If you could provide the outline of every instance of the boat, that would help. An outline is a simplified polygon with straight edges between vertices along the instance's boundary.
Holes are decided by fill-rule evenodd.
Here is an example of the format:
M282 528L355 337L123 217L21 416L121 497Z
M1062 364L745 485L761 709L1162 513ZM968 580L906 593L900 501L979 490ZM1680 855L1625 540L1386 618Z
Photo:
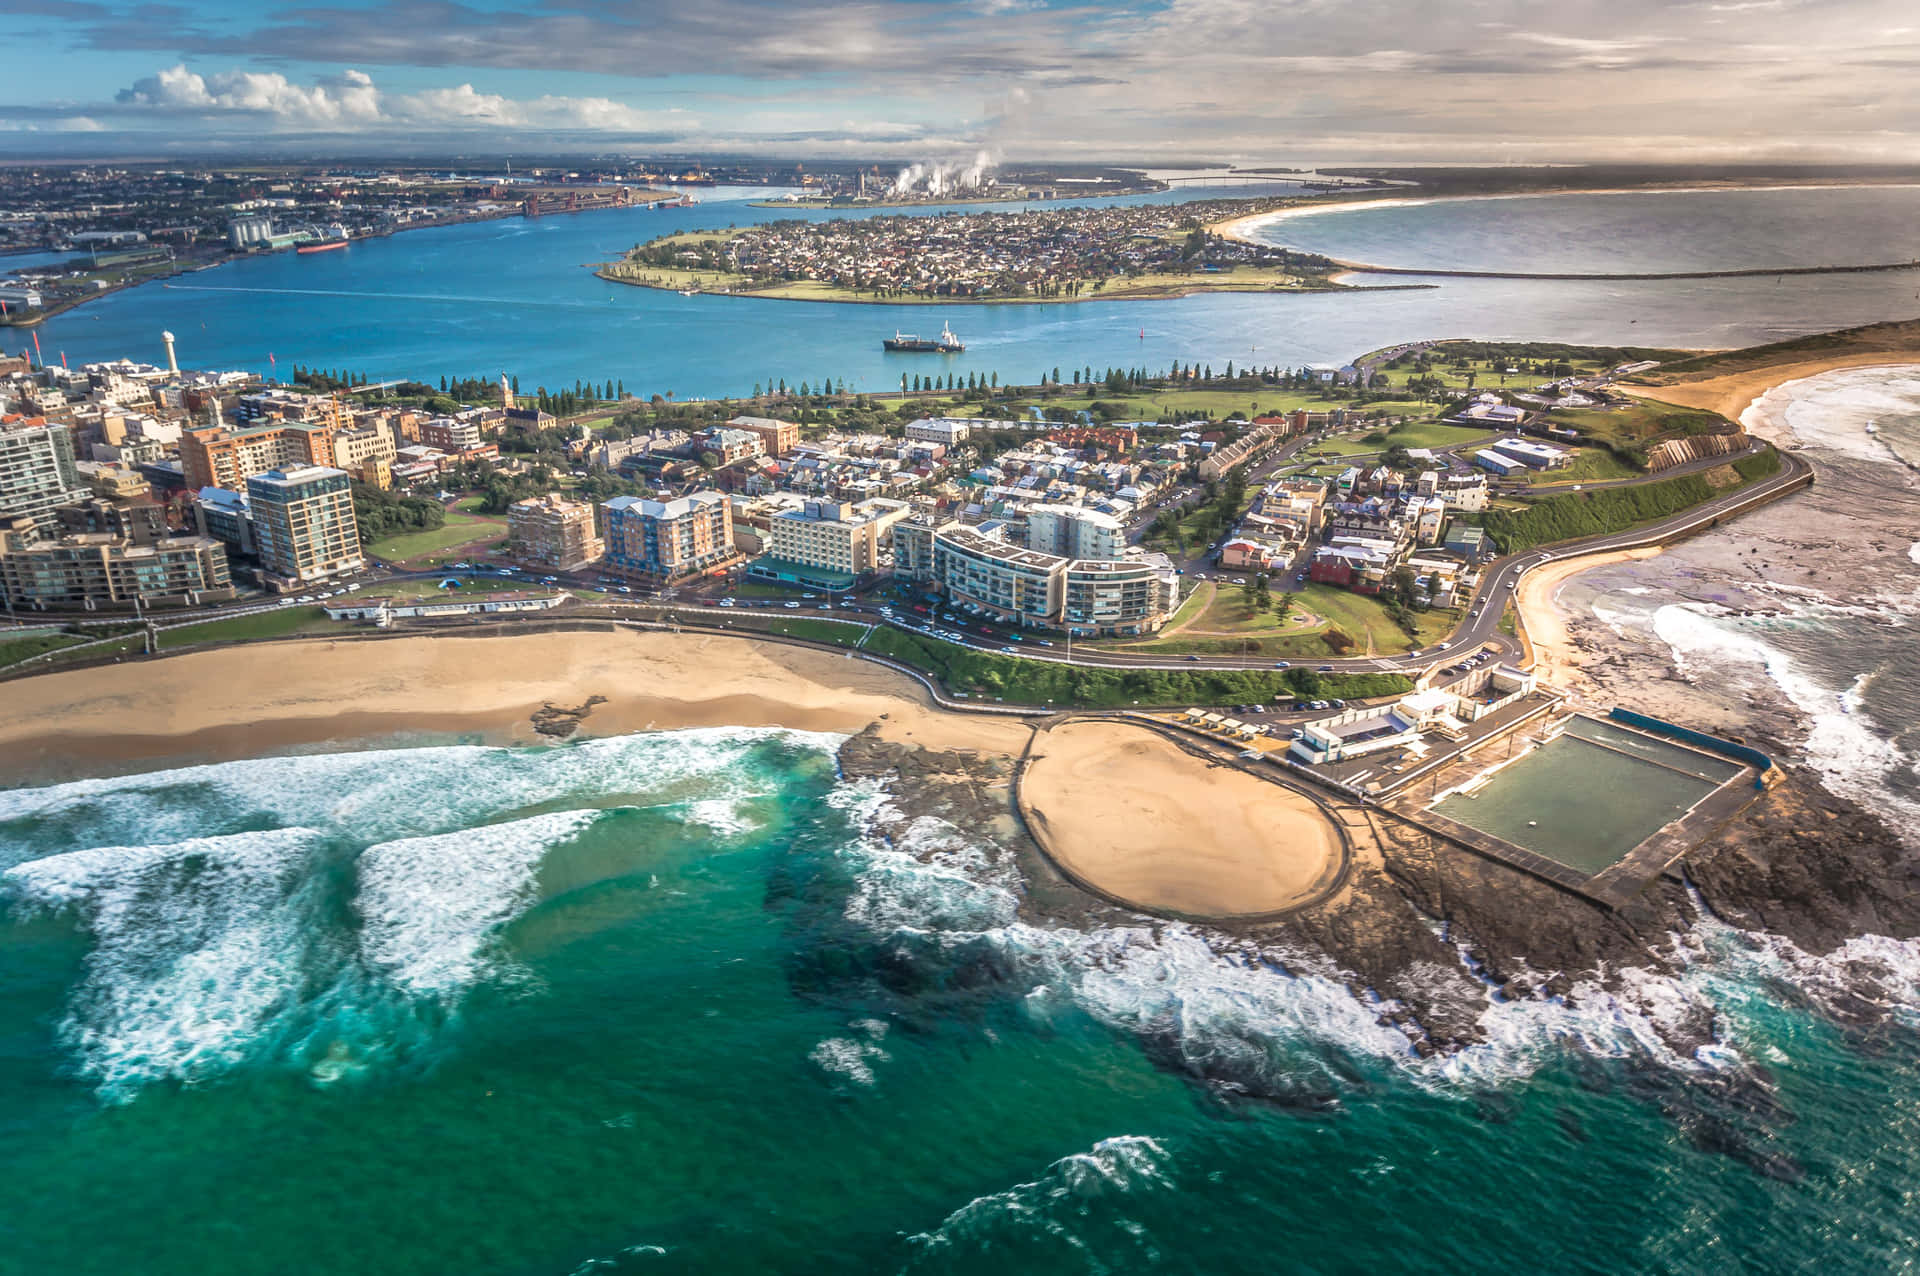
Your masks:
M966 348L951 331L950 326L944 325L938 338L926 339L910 334L904 334L897 330L894 338L883 339L883 348L888 351L911 352L960 353Z
M318 253L347 248L349 241L345 239L339 239L298 245L295 253L302 255Z

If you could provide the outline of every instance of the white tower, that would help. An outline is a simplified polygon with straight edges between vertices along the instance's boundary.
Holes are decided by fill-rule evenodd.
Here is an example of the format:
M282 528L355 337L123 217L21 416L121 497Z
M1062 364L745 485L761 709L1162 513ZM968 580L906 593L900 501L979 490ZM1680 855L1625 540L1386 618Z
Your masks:
M179 370L175 353L175 335L169 331L163 331L162 338L166 348L169 372L177 375Z

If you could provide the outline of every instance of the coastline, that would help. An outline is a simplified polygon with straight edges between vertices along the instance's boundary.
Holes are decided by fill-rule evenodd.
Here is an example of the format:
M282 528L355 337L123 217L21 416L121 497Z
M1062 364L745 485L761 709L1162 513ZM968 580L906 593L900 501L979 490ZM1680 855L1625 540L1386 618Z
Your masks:
M1639 386L1621 384L1621 390L1639 397L1717 412L1729 420L1745 423L1742 419L1749 408L1771 391L1833 371L1920 365L1920 342L1906 349L1867 351L1802 360L1667 385Z
M541 743L531 718L545 706L579 706L595 694L605 697L581 724L580 737L710 726L774 727L851 734L877 723L883 738L907 745L1015 756L1031 735L1020 719L939 711L911 679L865 661L751 639L616 631L479 636L451 633L368 642L254 643L142 662L36 675L10 684L14 712L0 726L0 766L9 776L34 782L150 763L214 762L341 743L426 735L464 737L502 746Z
M1648 559L1664 552L1658 546L1559 560L1526 573L1513 601L1534 653L1534 672L1544 681L1562 691L1576 694L1593 689L1592 681L1581 672L1582 665L1596 658L1595 654L1584 650L1575 642L1569 629L1571 618L1561 607L1557 597L1561 587L1584 572L1620 563Z
M1595 188L1562 187L1534 191L1452 195L1400 196L1383 199L1315 203L1251 214L1211 225L1209 229L1220 236L1266 247L1273 247L1267 241L1249 238L1246 232L1254 227L1303 216L1448 202L1541 199L1576 195L1609 196L1644 194L1693 194L1872 188L1900 189L1917 187L1920 183L1875 181L1844 182L1823 181L1806 183L1774 182L1755 184L1684 185ZM1382 269L1358 263L1349 263L1354 270L1375 270Z
M1395 291L1438 287L1430 284L1382 285L1349 285L1338 282L1338 276L1330 276L1324 284L1313 286L1235 286L1198 281L1170 290L1104 290L1095 294L1070 297L920 297L871 298L854 294L834 295L835 289L822 288L829 295L809 296L784 295L775 290L682 289L669 282L652 282L609 275L603 267L595 269L595 276L607 282L668 292L691 292L695 295L773 301L844 305L899 306L992 305L1072 305L1112 301L1144 301L1175 300L1196 295L1241 293L1255 295L1314 294L1333 292Z

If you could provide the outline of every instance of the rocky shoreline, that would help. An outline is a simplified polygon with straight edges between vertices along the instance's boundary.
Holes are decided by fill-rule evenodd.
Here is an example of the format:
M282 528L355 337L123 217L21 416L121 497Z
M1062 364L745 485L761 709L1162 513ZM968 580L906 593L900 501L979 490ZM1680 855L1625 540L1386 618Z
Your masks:
M1825 791L1811 771L1789 766L1783 781L1748 807L1714 841L1682 861L1686 881L1660 878L1627 908L1613 911L1516 870L1445 844L1381 811L1370 812L1378 853L1359 855L1346 889L1279 922L1244 926L1208 925L1209 943L1225 958L1287 969L1304 953L1318 954L1344 974L1355 997L1381 1000L1381 1019L1398 1027L1421 1056L1454 1052L1484 1040L1482 1018L1491 1002L1557 998L1576 1005L1585 990L1619 991L1627 971L1673 973L1682 961L1678 942L1705 914L1743 930L1783 938L1811 956L1827 954L1863 933L1903 939L1920 935L1920 872L1879 817ZM933 816L991 844L995 858L1020 870L1023 918L1039 926L1163 925L1085 895L1051 866L1013 815L1010 799L1011 762L1006 758L930 750L884 740L872 729L846 741L838 756L844 777L886 784L893 812L874 832L890 838L919 817ZM1869 1023L1882 1015L1873 971L1860 968L1858 989L1835 995L1825 1008L1841 1022ZM1715 1039L1712 1016L1700 1009L1657 1025L1675 1052L1686 1055Z

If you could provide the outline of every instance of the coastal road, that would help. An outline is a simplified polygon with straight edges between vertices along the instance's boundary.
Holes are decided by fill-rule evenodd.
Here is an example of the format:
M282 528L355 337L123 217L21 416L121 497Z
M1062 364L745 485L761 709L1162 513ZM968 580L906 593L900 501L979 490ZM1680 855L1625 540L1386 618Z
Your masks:
M1782 450L1780 473L1641 528L1581 539L1497 559L1488 564L1466 620L1441 644L1397 656L1332 658L1292 662L1296 666L1337 673L1391 672L1416 676L1477 649L1496 648L1504 656L1517 650L1517 643L1499 630L1500 617L1526 572L1549 562L1665 543L1717 525L1810 483L1813 469L1796 454ZM1280 663L1265 657L1204 655L1139 657L1122 652L1037 646L1031 639L1014 644L998 626L990 634L966 633L958 621L930 627L961 634L961 645L992 653L1010 647L1019 658L1115 669L1193 670L1197 668L1257 670L1274 668ZM735 606L728 614L786 618L822 614L923 632L927 629L901 614L885 618L877 605L865 603L824 608L816 600L791 609L781 604ZM725 618L695 601L627 599L611 594L602 601L584 601L581 610L623 618L656 619L671 612L710 625ZM281 603L249 600L207 608L153 613L153 619L165 628L275 610ZM22 613L23 623L126 624L130 616L67 617L53 613ZM437 570L432 572L380 573L360 578L364 585L477 574ZM555 588L592 586L585 578L563 576ZM520 574L516 583L540 588L539 579Z

